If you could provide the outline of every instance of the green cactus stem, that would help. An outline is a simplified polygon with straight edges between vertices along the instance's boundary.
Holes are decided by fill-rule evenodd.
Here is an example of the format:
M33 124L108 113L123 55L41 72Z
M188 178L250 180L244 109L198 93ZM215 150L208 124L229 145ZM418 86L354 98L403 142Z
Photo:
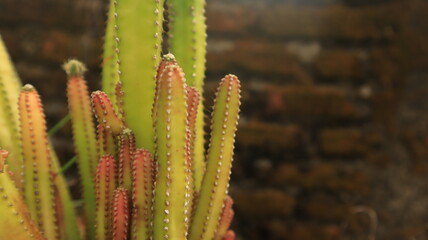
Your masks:
M224 203L223 209L220 217L219 224L218 228L215 235L215 240L222 240L229 228L231 223L234 216L234 212L232 208L233 202L232 198L230 196L226 196Z
M128 191L123 188L119 188L114 191L113 204L112 213L113 211L113 231L112 240L127 240L128 236L129 207L128 206L129 202L128 201Z
M127 189L131 194L132 188L132 165L133 157L135 150L135 137L130 129L125 129L122 134L119 138L119 185Z
M240 102L240 83L237 77L233 75L226 75L221 81L216 97L212 115L211 136L207 159L207 168L204 176L200 193L190 231L189 240L198 240L213 239L219 222L219 219L227 192L231 168L231 163L233 158L234 140L237 125Z
M59 239L59 230L57 226L58 222L55 202L52 163L52 159L46 131L45 117L39 96L35 89L30 85L25 85L22 89L18 101L20 120L21 138L22 150L24 162L24 192L25 200L29 207L30 213L32 218L37 224L48 240Z
M187 119L188 123L188 150L189 160L192 165L193 180L194 182L194 188L196 192L199 192L200 190L202 180L205 169L205 161L195 161L195 148L196 134L197 130L196 125L198 110L198 105L200 101L200 95L197 89L193 87L187 87L187 111L188 115Z
M104 47L102 67L102 84L103 90L110 98L114 106L116 106L115 89L115 85L118 80L119 82L119 75L118 60L116 40L116 30L115 32L116 23L115 12L116 14L115 4L116 0L110 0L109 9L107 18L106 31L104 41Z
M170 0L168 3L168 10L170 17L168 24L169 28L169 39L170 51L175 54L178 64L182 67L185 74L188 85L196 88L202 96L203 90L203 83L205 76L206 35L205 12L205 0L194 0L190 1ZM194 168L202 170L205 161L204 144L204 131L198 131L204 128L203 98L199 98L198 113L195 125L198 130L195 134L194 139L194 149L193 158ZM200 179L198 173L195 177L195 187L198 191L200 187ZM197 173L203 172L198 170Z
M94 236L95 216L95 190L93 181L98 160L97 154L96 137L93 122L92 111L86 82L83 77L84 71L86 70L83 64L75 60L70 60L63 66L68 75L67 90L68 104L72 122L73 135L73 139L77 155L77 160L79 172L82 182L84 207L87 227L86 230L88 236Z
M20 90L21 83L12 64L3 42L0 35L0 146L10 152L8 159L8 163L10 170L14 172L13 178L19 190L22 190L22 159L20 153L21 152L19 140L18 127L18 115L17 102Z
M111 213L113 196L114 191L116 187L116 174L115 159L110 155L105 155L101 158L97 168L95 180L96 202L96 240L107 240L111 239L112 233L112 217Z
M9 171L8 165L5 165L5 161L9 152L0 149L0 211L2 215L0 219L0 239L30 240L46 240L42 234L37 228L31 219L27 207L22 198L11 177L14 174Z
M123 90L126 94L123 96L126 121L135 134L137 143L137 147L144 147L153 153L154 148L153 139L153 120L147 117L151 114L154 95L156 69L160 60L160 56L162 37L162 29L164 0L141 1L139 0L121 0L116 2L116 31L119 63L120 80L123 85Z
M92 104L93 109L96 116L99 124L103 125L110 131L115 135L121 134L125 127L124 121L118 117L118 115L114 109L112 104L108 96L104 92L100 91L96 91L91 94Z
M156 137L156 155L158 166L155 186L154 207L155 214L154 219L154 232L153 236L155 240L162 239L186 239L188 226L191 212L192 180L191 170L188 166L188 158L186 148L187 137L186 130L187 121L186 90L184 74L178 65L170 65L165 67L160 75L155 99L154 110L154 125Z
M152 204L155 173L155 169L152 156L148 150L141 149L137 149L134 155L133 162L133 179L132 198L133 202L132 223L132 229L131 236L133 240L144 240L149 239L152 233L152 226L151 228L153 214L152 209Z

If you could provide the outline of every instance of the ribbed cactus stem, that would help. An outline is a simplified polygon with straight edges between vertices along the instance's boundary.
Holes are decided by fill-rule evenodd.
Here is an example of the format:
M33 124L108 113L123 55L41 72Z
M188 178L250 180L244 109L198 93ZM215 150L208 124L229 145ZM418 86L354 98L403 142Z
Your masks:
M117 152L116 147L116 143L115 138L112 133L112 132L107 129L104 125L98 123L97 128L97 141L98 149L97 147L98 153L97 155L99 159L100 158L104 155L109 154L115 157Z
M112 240L128 240L129 217L129 212L128 191L123 188L118 188L114 191L113 202L113 206L112 210L113 214L113 231Z
M27 207L23 201L11 177L8 167L5 162L8 152L0 149L0 211L1 215L0 220L0 239L33 240L45 240L44 236L41 233L36 227L30 217Z
M189 220L191 212L192 180L191 170L188 166L188 158L186 149L187 135L186 131L187 123L187 109L186 102L187 100L184 74L178 65L170 65L165 68L160 75L157 93L155 97L154 112L154 124L156 139L156 157L158 165L155 187L154 224L154 232L153 236L155 240L162 239L186 239Z
M119 135L123 130L125 128L125 124L123 120L118 117L118 115L114 109L112 104L108 96L104 92L100 91L96 91L91 94L92 101L92 105L94 112L99 124L103 125L110 131L115 135Z
M107 240L111 239L112 235L112 216L111 211L113 199L113 194L116 187L116 171L115 162L114 158L110 155L104 155L100 160L98 165L95 179L96 199L96 240Z
M218 228L215 235L215 240L222 240L228 230L230 226L234 216L234 212L232 208L233 202L232 198L230 196L226 196L224 203L223 209L221 214Z
M175 0L170 0L168 3L168 11L170 19L168 23L169 29L169 39L170 51L175 54L178 64L182 67L187 79L187 84L197 89L202 97L203 89L203 83L205 76L206 35L205 12L205 0L191 0L187 1ZM203 173L199 169L204 166L205 157L204 146L204 121L203 100L201 97L197 108L198 113L195 125L197 130L194 137L193 157L194 169L198 169L195 181L196 190L199 190L200 182L199 173Z
M135 150L135 137L130 129L125 129L122 134L119 138L119 185L126 189L131 193L132 189L132 166L133 158Z
M188 155L192 168L193 177L194 185L195 192L199 192L200 190L202 180L205 169L205 161L195 161L195 143L197 131L203 131L203 129L197 129L196 125L198 110L198 105L200 101L200 95L197 89L193 87L187 87L187 106L188 118L187 116L188 124Z
M8 158L8 162L9 168L15 173L12 177L17 185L18 189L22 190L22 174L23 176L22 167L22 158L20 154L20 147L18 129L18 108L17 110L18 98L21 84L7 52L0 35L0 146L10 152L10 156Z
M151 113L154 96L156 68L160 60L160 56L163 30L162 28L164 5L164 0L153 0L149 1L133 0L122 0L116 1L116 30L119 64L120 79L123 83L124 99L124 108L126 121L135 134L138 147L143 147L153 152L154 148L153 139L152 119L147 117Z
M38 225L48 240L59 239L58 224L54 198L54 188L53 181L52 160L46 130L46 123L40 98L36 90L30 85L25 85L22 89L18 100L19 105L22 150L24 162L24 195L32 217Z
M152 206L155 171L153 159L149 151L144 149L137 149L134 155L133 162L133 186L132 191L133 200L132 227L131 236L133 240L144 240L149 239L152 233L152 219L153 215Z
M84 207L87 228L86 229L87 235L92 237L94 236L95 214L95 189L93 181L98 160L97 154L96 137L89 95L86 83L83 77L84 71L86 70L84 65L76 60L70 60L63 66L68 75L67 90L68 103L71 119L73 134L73 140L77 155L77 164L82 182Z
M213 239L217 228L224 201L227 193L233 156L234 140L237 125L240 102L240 83L237 77L233 75L227 75L221 82L216 97L212 115L211 136L207 159L207 168L203 180L201 190L197 204L190 232L189 240L198 240Z
M116 20L115 15L116 11L115 6L115 0L110 0L109 9L107 18L106 31L104 41L104 47L102 67L102 83L103 91L107 93L111 100L114 105L116 104L115 89L115 83L119 80L118 57L117 53L116 34L115 28L116 26Z

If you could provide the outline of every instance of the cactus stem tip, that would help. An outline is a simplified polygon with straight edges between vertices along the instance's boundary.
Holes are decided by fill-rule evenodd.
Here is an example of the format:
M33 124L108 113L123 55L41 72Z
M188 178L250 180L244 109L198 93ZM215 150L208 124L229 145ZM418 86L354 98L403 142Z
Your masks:
M87 70L84 64L79 61L75 59L70 59L63 64L63 68L67 74L67 75L72 76L82 76L86 71Z

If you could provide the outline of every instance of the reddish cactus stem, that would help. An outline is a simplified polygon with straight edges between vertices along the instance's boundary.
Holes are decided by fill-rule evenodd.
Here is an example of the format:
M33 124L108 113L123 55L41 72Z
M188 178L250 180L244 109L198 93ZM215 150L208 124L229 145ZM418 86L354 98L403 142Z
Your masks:
M0 150L0 172L1 174L4 170L5 163L7 156L8 158L9 152L7 150L1 149Z
M196 122L198 110L198 105L200 101L200 95L198 91L195 87L187 87L187 119L188 123L187 132L187 141L186 146L188 153L187 153L189 160L188 166L192 169L194 185L194 190L199 193L200 186L202 181L204 169L205 168L203 163L195 163L194 158L194 150L196 134Z
M215 240L221 240L226 234L226 233L230 226L234 216L234 212L232 208L233 202L232 198L230 196L226 196L226 198L224 202L224 206L222 212L220 216L219 225L216 233Z
M123 120L118 117L118 115L114 109L110 100L104 92L100 91L96 91L91 94L93 110L98 120L98 123L104 125L108 129L115 135L120 135L124 128L125 128L125 124Z
M133 202L132 225L132 239L136 240L141 239L148 239L151 235L152 203L155 174L154 161L149 151L144 149L136 149L133 161Z
M132 165L133 157L135 150L135 137L131 130L125 129L119 139L119 184L130 192L131 192L132 188Z
M129 220L128 195L128 191L124 188L119 188L115 190L114 195L112 213L113 211L113 240L127 240L128 234Z
M115 139L112 133L103 125L99 124L97 127L97 136L98 154L97 154L99 159L100 158L104 155L109 154L113 156L116 156L116 146Z
M96 200L96 239L111 239L112 234L111 229L112 225L112 221L111 210L113 193L116 186L115 167L115 162L114 158L110 155L106 155L101 158L97 168L95 180Z
M236 236L234 231L232 230L228 230L225 235L224 234L223 240L235 240Z

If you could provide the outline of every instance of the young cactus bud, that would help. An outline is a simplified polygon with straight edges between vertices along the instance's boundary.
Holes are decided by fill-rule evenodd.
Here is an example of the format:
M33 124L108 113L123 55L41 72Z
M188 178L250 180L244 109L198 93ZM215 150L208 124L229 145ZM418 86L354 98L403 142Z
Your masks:
M84 209L87 222L87 236L94 236L95 214L95 190L93 181L98 160L95 131L94 127L89 95L86 83L83 77L85 66L77 60L69 60L63 67L68 75L67 90L68 103L71 119L73 134L73 139L77 155L77 164L82 182L83 192Z
M240 102L240 83L237 77L233 75L227 75L221 82L216 97L212 115L211 136L207 160L207 166L197 204L190 232L189 240L198 240L213 239L216 231L224 200L226 196L230 175L232 159L233 159L234 139L237 126L238 117Z
M98 152L97 157L98 155L98 159L105 155L110 154L108 155L116 156L116 143L115 138L112 133L112 132L107 129L104 125L99 124L97 127L97 141L98 149L97 147Z
M132 165L133 157L135 150L135 137L130 129L125 129L122 134L119 138L119 185L131 192L132 188Z
M113 211L113 231L112 240L127 240L128 234L129 220L128 193L126 189L122 188L119 188L114 191L113 204L112 213Z
M100 160L97 168L95 180L96 198L96 239L100 240L111 239L112 234L111 230L112 224L112 219L111 212L113 193L116 187L116 182L115 171L116 171L114 158L110 155L104 155Z
M215 240L221 240L228 230L232 221L234 214L234 212L232 208L233 202L232 198L230 196L226 196L226 198L224 202L224 206L220 217L219 224L218 228L215 235Z
M174 55L170 53L163 55L162 59L158 66L156 75L155 94L155 98L159 93L160 85L159 83L161 75L164 71L166 67L170 66L174 66L178 63L176 63ZM152 118L153 120L157 118L157 108L153 107L152 110Z
M32 85L25 85L22 89L18 100L19 104L21 139L24 163L24 195L30 211L32 219L34 219L48 240L59 239L58 222L54 198L54 189L52 165L52 157L48 141L46 130L45 116L39 95Z
M193 87L187 87L187 106L188 118L187 116L188 124L188 155L190 163L191 163L194 183L194 188L196 192L199 192L203 176L205 169L205 162L200 160L204 160L199 158L195 159L195 144L196 134L197 130L196 125L198 110L198 105L200 101L200 97L199 93L197 89ZM203 130L202 128L198 130Z
M111 103L110 99L108 97L104 92L100 91L96 91L91 94L92 102L93 109L96 116L99 124L103 125L115 135L119 135L123 130L125 128L125 124L122 119L119 118Z
M171 65L165 67L160 75L157 88L157 95L155 96L154 113L154 124L156 139L156 154L158 166L155 188L155 201L154 210L156 213L154 219L154 239L186 239L189 221L191 212L192 180L191 170L188 166L188 158L186 149L187 137L187 110L186 103L187 99L184 75L181 69L178 65Z
M0 225L0 239L33 240L45 240L44 236L38 230L31 219L26 205L23 201L11 178L8 167L5 162L8 152L0 149Z
M132 225L132 231L131 235L133 240L148 239L150 238L152 231L151 223L152 217L152 205L154 178L154 171L155 171L153 159L149 151L144 149L137 149L134 156L133 163L133 202Z

